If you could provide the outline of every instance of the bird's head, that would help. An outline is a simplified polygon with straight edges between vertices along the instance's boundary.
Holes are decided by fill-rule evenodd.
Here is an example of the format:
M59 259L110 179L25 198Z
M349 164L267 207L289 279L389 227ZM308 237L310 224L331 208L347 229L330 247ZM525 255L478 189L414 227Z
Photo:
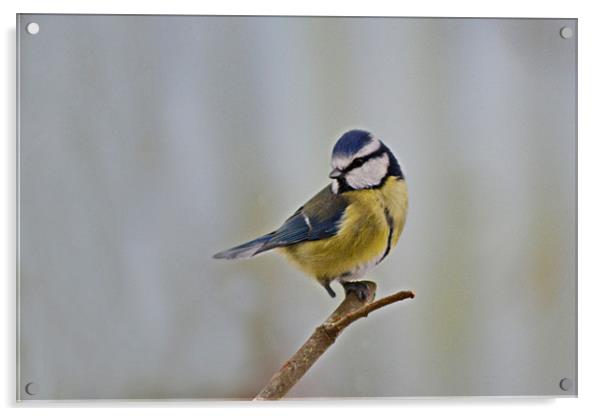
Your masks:
M361 130L350 130L341 136L333 148L331 160L332 171L329 176L333 180L331 189L334 193L338 193L353 190L374 188L382 185L387 177L395 176L403 180L403 175L396 159L390 150L378 139L374 137L368 132Z

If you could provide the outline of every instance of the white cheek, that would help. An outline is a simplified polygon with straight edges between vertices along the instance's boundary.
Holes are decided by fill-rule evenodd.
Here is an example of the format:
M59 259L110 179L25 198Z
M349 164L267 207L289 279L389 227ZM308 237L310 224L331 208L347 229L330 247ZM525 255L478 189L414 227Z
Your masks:
M354 169L345 175L346 182L351 187L355 189L367 188L378 185L386 175L389 164L388 156L385 153L383 156L369 160L360 167Z

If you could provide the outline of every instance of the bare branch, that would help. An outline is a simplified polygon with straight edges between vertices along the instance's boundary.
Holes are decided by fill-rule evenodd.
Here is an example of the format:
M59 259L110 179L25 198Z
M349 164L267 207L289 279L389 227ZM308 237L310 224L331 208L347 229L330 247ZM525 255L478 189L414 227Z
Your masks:
M303 376L309 369L335 341L342 331L352 323L376 310L393 303L410 298L414 298L414 293L410 291L402 291L375 301L376 283L369 281L363 281L368 289L368 296L363 300L359 299L356 293L352 291L347 293L344 300L322 325L318 326L310 337L301 347L272 377L268 383L255 398L255 400L277 400L285 396L288 392Z

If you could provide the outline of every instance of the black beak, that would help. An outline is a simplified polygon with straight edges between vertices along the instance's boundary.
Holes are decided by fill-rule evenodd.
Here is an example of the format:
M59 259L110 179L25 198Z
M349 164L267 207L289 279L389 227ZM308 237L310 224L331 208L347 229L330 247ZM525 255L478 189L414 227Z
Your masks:
M338 169L337 170L336 168L332 170L329 175L329 178L334 179L335 179L339 177L344 173Z

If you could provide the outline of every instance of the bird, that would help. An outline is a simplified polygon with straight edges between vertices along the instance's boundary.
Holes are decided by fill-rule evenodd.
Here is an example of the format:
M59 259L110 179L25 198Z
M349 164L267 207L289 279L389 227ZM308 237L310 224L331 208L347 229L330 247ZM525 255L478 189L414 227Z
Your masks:
M353 292L363 301L369 294L369 289L361 279L373 268L382 262L397 244L405 224L408 207L408 191L405 177L398 161L390 149L379 139L365 130L354 129L344 133L335 143L331 155L330 183L296 211L276 230L245 243L218 253L212 256L217 259L238 259L249 258L274 249L282 253L296 266L319 282L333 299L336 295L330 284L335 281L341 284L346 294Z

